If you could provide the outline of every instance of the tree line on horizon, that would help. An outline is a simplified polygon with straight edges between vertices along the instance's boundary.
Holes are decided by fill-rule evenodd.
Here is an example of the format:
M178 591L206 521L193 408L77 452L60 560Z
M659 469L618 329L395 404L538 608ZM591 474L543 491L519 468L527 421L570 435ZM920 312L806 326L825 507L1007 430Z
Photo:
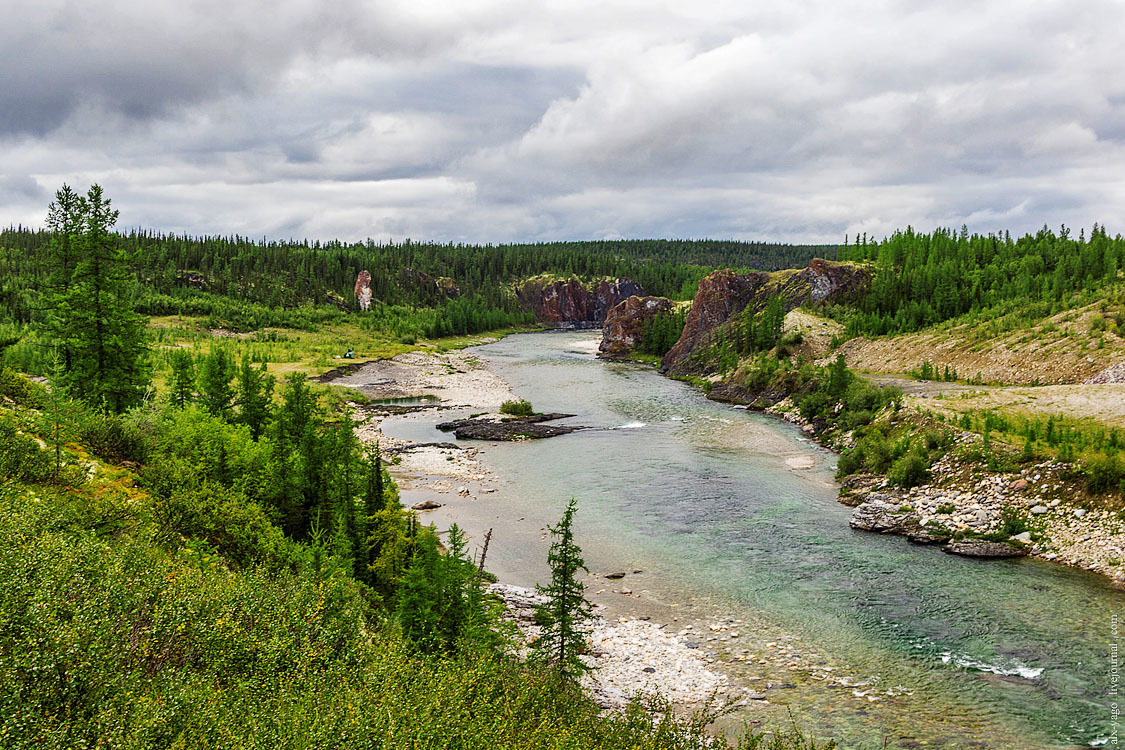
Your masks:
M650 294L689 299L699 278L714 268L729 266L770 270L805 264L814 257L835 257L834 245L802 245L712 240L616 240L483 245L405 241L397 243L360 243L252 240L244 237L195 237L134 230L113 235L117 247L125 254L138 281L137 309L149 315L209 313L224 306L218 300L232 300L275 310L336 306L344 310L355 310L353 287L360 270L370 271L373 298L382 305L440 309L452 303L451 295L431 281L446 276L457 285L462 306L513 313L523 312L511 292L514 282L544 273L584 278L627 277L638 281ZM30 322L42 305L37 293L49 274L49 250L58 230L17 227L0 231L0 257L5 277L0 289L0 311L16 322Z
M849 335L879 335L911 332L967 314L998 315L1013 312L1026 321L1046 317L1073 305L1075 296L1092 302L1099 289L1118 280L1125 265L1125 239L1120 234L1111 237L1104 226L1094 225L1088 237L1083 229L1076 238L1065 225L1057 233L1046 227L1015 239L1010 233L970 234L965 226L959 232L940 228L926 234L908 227L879 242L866 239L840 247L839 260L872 263L875 275L869 292L853 305L834 312L846 321Z

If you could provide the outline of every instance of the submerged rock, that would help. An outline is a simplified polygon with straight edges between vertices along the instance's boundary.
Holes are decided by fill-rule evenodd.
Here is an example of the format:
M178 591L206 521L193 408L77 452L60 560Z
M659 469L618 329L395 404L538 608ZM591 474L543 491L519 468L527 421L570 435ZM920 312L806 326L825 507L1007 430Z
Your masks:
M980 539L967 539L951 543L942 548L943 552L964 556L986 558L1007 558L1027 555L1027 550L1005 542L999 542Z

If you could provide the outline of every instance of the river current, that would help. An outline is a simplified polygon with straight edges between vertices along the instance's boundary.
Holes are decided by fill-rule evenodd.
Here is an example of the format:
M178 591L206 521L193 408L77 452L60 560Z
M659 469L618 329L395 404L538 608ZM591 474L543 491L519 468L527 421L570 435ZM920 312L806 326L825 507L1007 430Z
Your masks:
M577 537L591 572L627 571L618 583L592 577L586 582L592 598L619 614L647 611L674 628L692 622L741 621L738 642L705 643L718 657L715 666L749 689L765 689L773 712L751 704L733 720L778 719L779 705L806 731L840 740L843 747L1046 748L1113 744L1110 670L1114 615L1125 621L1125 595L1097 575L1029 559L982 561L952 556L893 537L851 530L848 508L836 502L835 457L778 420L708 401L697 391L643 366L597 360L592 332L518 334L472 350L538 410L573 413L570 423L596 428L542 441L481 445L480 461L500 477L496 491L471 502L453 503L437 514L439 524L454 517L479 542L485 529L494 528L488 566L507 582L528 586L547 578L545 526L556 521L570 497L578 498ZM387 420L383 428L389 435L426 441L450 439L432 428L434 418ZM752 654L786 655L756 664ZM624 586L634 593L627 598L614 592Z

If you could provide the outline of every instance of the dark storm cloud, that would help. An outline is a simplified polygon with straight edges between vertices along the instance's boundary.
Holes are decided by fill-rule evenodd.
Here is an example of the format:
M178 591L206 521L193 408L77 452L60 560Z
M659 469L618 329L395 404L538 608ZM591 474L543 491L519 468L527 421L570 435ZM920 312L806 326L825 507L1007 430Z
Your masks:
M859 232L880 235L906 225L1032 230L1042 225L1107 223L1112 231L1125 231L1125 81L1119 60L1125 13L1117 2L807 2L778 4L603 2L531 3L512 0L236 3L84 4L19 2L19 23L0 27L0 220L39 223L45 211L44 188L101 181L122 211L122 221L170 231L487 241L615 236L705 236L824 241Z

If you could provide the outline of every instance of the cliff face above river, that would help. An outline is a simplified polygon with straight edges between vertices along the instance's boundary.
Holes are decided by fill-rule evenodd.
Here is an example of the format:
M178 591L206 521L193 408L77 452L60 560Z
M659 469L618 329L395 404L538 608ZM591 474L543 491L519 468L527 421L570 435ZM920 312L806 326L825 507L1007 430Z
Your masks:
M607 279L585 284L574 278L563 280L551 277L542 276L529 279L517 285L515 292L521 303L534 313L537 321L554 327L567 328L596 328L604 324L608 311L631 296L644 296L645 292L639 283L625 278Z
M602 354L610 357L626 355L636 348L642 340L645 328L657 315L670 311L673 307L673 303L665 297L641 296L631 296L611 309L607 315L603 329L603 338L599 348Z
M819 304L841 302L855 298L868 288L872 274L866 267L814 258L806 269L768 273L756 272L740 274L728 269L714 272L701 281L686 320L683 332L679 340L663 359L663 369L673 374L687 374L691 369L688 359L718 328L727 324L748 307L754 312L763 310L771 297L780 296L787 311L806 303Z

